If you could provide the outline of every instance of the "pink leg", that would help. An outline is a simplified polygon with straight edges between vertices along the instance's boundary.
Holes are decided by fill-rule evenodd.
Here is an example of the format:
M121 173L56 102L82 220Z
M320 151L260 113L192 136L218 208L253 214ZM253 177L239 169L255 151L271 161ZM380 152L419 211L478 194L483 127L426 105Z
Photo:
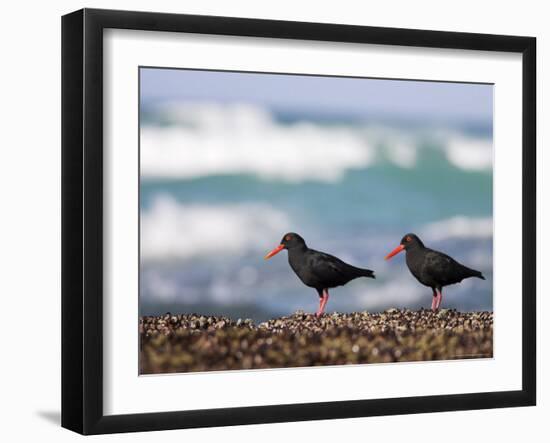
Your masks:
M328 290L325 290L325 294L323 298L322 309L322 313L324 313L325 308L329 298Z
M437 309L437 304L438 294L436 290L434 288L433 290L433 294L431 308L432 311L436 311Z
M324 310L329 298L328 290L324 289L323 291L323 295L320 300L320 303L318 311L316 312L316 316L319 317L324 313Z
M441 305L442 299L442 289L440 289L438 295L437 299L436 310L440 310L439 309Z
M319 306L318 310L317 310L315 315L318 317L320 317L322 313L322 307L324 298L324 294L319 300Z

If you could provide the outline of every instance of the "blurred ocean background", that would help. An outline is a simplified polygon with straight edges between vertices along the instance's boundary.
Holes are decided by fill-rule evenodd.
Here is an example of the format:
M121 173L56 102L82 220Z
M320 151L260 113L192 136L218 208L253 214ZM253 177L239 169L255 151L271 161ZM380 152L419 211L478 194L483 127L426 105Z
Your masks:
M303 285L289 268L286 251L265 262L262 256L277 245L286 231L301 233L310 247L335 255L352 264L375 270L377 279L359 279L332 291L327 311L383 310L390 307L427 308L431 303L431 290L419 284L407 270L404 253L385 263L384 257L408 231L416 233L428 246L445 252L465 264L483 272L487 280L470 279L444 290L443 307L464 310L492 310L492 160L492 85L235 73L141 68L140 75L140 198L141 226L140 315L155 315L167 312L227 315L261 321L300 310L314 312L319 302L316 291Z

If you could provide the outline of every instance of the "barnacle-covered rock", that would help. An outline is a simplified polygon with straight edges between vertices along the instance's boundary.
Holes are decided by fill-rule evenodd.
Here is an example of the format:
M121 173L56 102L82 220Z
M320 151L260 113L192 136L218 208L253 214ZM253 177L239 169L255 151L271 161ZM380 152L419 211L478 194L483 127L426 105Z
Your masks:
M257 326L249 319L232 319L225 317L190 314L184 315L143 316L139 321L141 373L155 373L223 370L376 363L471 358L488 358L493 356L493 312L462 313L455 310L443 310L436 313L423 309L415 311L392 308L380 313L358 312L325 314L321 318L299 311L292 315L266 321Z

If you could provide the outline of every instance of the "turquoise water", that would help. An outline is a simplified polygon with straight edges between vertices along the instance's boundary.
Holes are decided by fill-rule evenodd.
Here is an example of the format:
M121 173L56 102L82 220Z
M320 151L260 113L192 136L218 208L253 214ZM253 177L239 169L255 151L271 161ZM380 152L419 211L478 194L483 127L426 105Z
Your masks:
M305 114L283 114L252 107L216 107L210 110L202 105L200 111L149 107L142 112L141 139L141 245L140 314L178 312L231 315L260 321L273 316L289 314L298 309L314 311L319 301L315 291L302 285L287 264L286 251L265 262L262 255L277 245L286 231L300 232L310 247L331 253L353 264L376 270L377 280L362 279L332 290L328 311L380 310L392 307L430 307L431 291L417 283L407 270L403 254L386 263L382 258L397 245L405 232L416 232L430 247L444 251L460 261L483 272L488 280L470 280L444 290L443 306L465 310L492 309L492 125L390 119L384 121L320 118Z

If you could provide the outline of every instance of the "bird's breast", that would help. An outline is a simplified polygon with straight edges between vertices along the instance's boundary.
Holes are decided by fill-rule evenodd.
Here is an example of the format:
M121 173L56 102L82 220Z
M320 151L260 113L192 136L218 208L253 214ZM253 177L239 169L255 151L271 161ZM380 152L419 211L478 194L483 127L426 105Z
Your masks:
M406 263L412 275L421 283L427 286L432 286L432 283L426 274L425 269L425 256L419 251L407 251L406 256Z
M289 264L292 269L302 282L306 285L312 287L317 287L320 283L312 271L311 266L308 266L306 254L295 251L289 250L288 258Z

